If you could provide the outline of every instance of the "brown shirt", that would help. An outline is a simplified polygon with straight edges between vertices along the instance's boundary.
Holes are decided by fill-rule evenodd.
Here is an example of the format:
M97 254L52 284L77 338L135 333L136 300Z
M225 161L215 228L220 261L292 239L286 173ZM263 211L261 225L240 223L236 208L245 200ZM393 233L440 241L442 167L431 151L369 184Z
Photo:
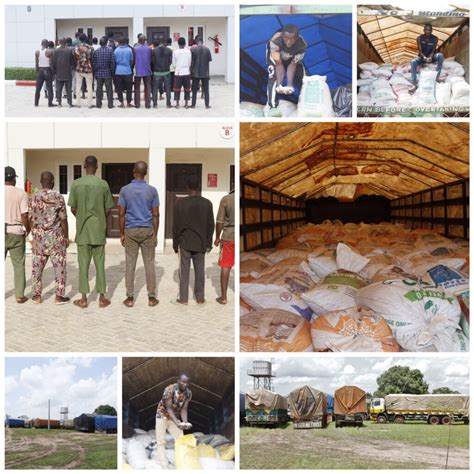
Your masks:
M169 415L165 403L168 399L172 401L172 408L175 415L178 419L181 411L186 401L190 401L192 397L192 391L188 388L181 392L177 383L169 385L165 389L162 398L158 405L157 410L156 417L169 419Z
M230 241L234 241L235 237L235 232L234 228L235 224L234 208L235 208L234 192L222 197L216 219L216 223L224 224L224 226L221 238L223 240Z
M6 232L10 234L23 235L24 233L21 217L21 215L28 212L28 196L26 192L19 188L9 185L5 185L5 214Z

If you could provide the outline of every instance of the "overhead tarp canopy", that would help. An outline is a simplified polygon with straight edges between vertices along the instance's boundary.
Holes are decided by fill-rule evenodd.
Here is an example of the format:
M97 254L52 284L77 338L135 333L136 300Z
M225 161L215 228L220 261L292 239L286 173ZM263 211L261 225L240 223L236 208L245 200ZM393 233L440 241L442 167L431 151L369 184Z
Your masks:
M401 63L410 61L419 54L416 40L419 35L423 34L423 24L430 23L433 27L433 34L439 38L438 47L452 35L469 17L469 13L462 9L456 9L444 11L440 10L429 11L425 10L418 10L408 11L384 5L359 6L357 22L385 63Z
M241 124L240 148L241 152L240 167L241 177L296 198L315 198L332 196L342 201L353 200L362 195L378 195L394 199L469 177L469 123L417 123L364 122L284 123L246 123Z
M327 415L327 407L326 394L311 387L307 386L304 386L291 392L288 398L288 402L292 418L299 421L309 421L315 418L315 417Z
M267 411L278 410L288 410L288 403L286 398L276 393L269 391L265 389L258 389L260 390L253 391L246 394L245 403L245 408L252 410L263 410Z
M242 7L240 21L240 41L241 57L243 52L259 70L258 73L267 76L266 53L266 45L270 38L285 25L291 23L299 27L300 31L308 46L303 62L309 75L325 75L330 88L335 88L352 82L352 17L351 13L301 13L307 11L319 11L318 9L308 10L308 6L283 7L261 6L259 7ZM333 11L338 11L346 7L340 6L332 6Z
M366 392L355 386L344 386L335 391L334 398L334 413L345 415L361 413L366 413L367 409Z
M385 407L388 412L393 410L408 411L441 411L454 412L460 414L469 414L469 396L457 394L425 394L421 395L405 394L392 394L385 397Z
M222 407L223 399L227 396L233 400L234 375L234 359L229 357L176 357L172 358L132 357L123 359L123 400L138 417L140 428L147 430L154 428L157 406L161 399L165 388L169 385L177 382L179 374L185 372L190 376L190 388L192 392L192 400L188 407L189 420L193 425L193 431L213 432L215 419L222 421Z

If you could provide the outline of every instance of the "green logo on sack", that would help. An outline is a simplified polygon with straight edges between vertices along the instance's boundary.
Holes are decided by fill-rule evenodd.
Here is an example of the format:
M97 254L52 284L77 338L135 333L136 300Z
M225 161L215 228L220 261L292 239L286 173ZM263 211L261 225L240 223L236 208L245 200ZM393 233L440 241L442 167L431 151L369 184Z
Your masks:
M403 296L412 302L420 301L425 298L438 298L442 300L446 300L448 303L453 304L454 298L446 295L446 293L437 291L427 290L420 289L416 291L414 290L410 291ZM430 300L431 305L427 306L429 307L424 309L429 309L433 304Z

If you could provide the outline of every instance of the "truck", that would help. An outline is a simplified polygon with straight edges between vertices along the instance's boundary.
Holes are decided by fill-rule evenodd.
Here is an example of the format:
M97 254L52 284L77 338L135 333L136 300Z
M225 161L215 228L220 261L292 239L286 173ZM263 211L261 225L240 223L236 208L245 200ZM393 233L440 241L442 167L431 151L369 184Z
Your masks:
M245 403L245 418L247 423L251 426L259 425L274 426L280 426L285 424L289 421L288 408L288 403L287 398L265 389L261 388L246 394Z
M453 422L462 422L465 424L469 424L469 396L457 394L393 394L380 398L372 398L370 401L370 419L379 423L403 423L406 421L425 421L429 424L437 425L440 424L449 424Z
M335 391L334 396L334 416L336 428L347 426L354 426L359 427L363 426L363 422L368 418L367 399L367 395L365 391L355 386L344 386Z
M74 429L77 431L87 432L94 433L95 431L95 414L88 414L84 413L74 418Z
M95 432L99 431L109 433L117 433L117 416L103 415L95 415Z
M327 409L326 394L306 385L291 392L288 398L288 402L290 410L290 416L293 422L293 428L297 429L310 428L327 428Z
M6 423L7 427L12 428L21 428L25 427L25 419L17 418L8 418Z
M358 7L357 24L357 64L372 62L382 66L389 65L406 65L405 71L409 79L410 61L418 56L417 37L423 33L423 27L426 22L433 26L433 34L438 37L437 52L443 54L444 58L454 60L464 68L465 74L465 79L469 84L469 11L465 9L449 9L445 11L411 10L401 10L391 6L375 6L367 5ZM424 104L406 104L397 98L397 104L393 106L375 105L358 101L357 110L358 116L367 117L394 116L411 116L460 117L469 116L469 107L468 102L464 102ZM358 77L362 78L361 71L359 66Z

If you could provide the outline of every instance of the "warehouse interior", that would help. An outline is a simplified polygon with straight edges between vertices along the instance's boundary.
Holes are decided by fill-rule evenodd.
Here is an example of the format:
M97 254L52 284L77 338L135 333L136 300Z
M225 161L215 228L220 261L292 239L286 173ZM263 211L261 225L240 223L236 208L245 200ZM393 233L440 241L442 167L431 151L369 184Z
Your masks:
M190 389L192 393L192 400L188 408L189 421L193 426L192 432L215 433L220 434L231 440L234 440L234 359L229 357L175 357L171 358L161 357L131 357L123 359L123 437L127 438L133 435L133 428L139 428L146 430L154 429L157 406L161 399L165 388L169 385L175 383L180 373L187 373L190 378Z
M241 249L246 251L262 247L271 247L284 235L307 222L318 224L327 219L339 219L343 222L357 222L376 223L383 222L402 223L412 228L432 229L448 237L469 239L469 123L397 123L381 122L341 123L325 122L321 123L242 123L240 168L241 186Z

